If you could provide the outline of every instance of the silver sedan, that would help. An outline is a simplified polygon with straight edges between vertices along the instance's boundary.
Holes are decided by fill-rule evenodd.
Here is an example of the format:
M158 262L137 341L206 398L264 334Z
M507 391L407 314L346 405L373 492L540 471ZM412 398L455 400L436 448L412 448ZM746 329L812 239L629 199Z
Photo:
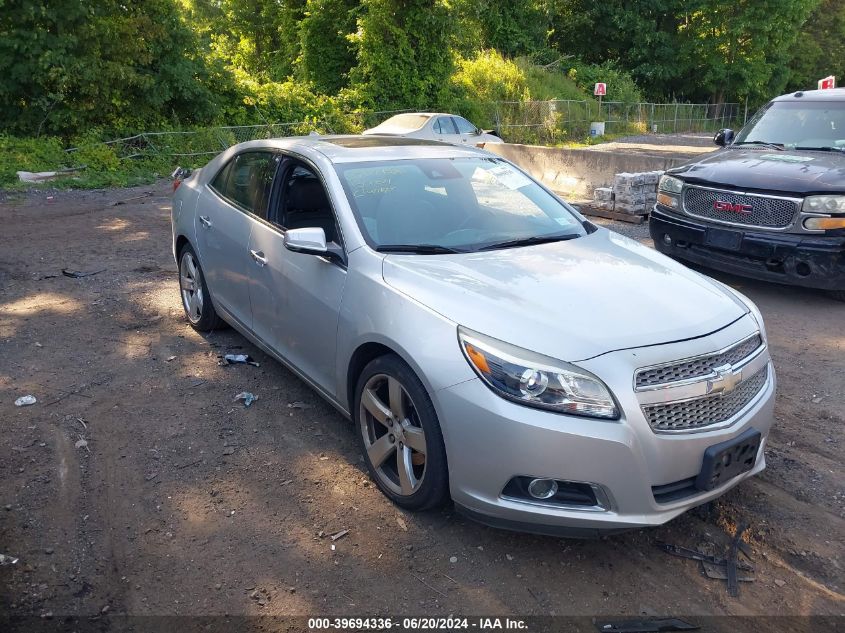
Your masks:
M232 147L180 182L172 203L173 251L179 267L181 296L188 322L201 332L227 323L300 376L352 422L372 478L387 497L405 509L424 510L452 499L460 511L480 521L505 528L580 536L666 522L689 508L716 497L765 467L764 446L772 421L775 379L760 313L746 297L635 242L596 226L509 162L481 150L412 139L371 136L326 136L249 142Z

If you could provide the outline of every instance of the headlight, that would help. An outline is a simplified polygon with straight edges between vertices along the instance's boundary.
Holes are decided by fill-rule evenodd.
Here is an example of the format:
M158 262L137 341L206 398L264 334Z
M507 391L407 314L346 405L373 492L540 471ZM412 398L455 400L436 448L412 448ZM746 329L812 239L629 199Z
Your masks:
M499 395L522 404L563 413L608 419L619 419L619 411L609 390L600 379L586 371L571 364L556 360L459 327L458 334L461 347L468 361L486 385Z
M660 178L658 186L658 191L664 191L676 194L680 194L683 187L683 181L672 176L665 175Z
M825 213L845 213L845 196L837 195L828 196L824 195L819 195L815 196L809 196L804 199L802 206L802 211L806 212Z
M761 312L755 303L745 295L737 290L726 284L717 280L711 278L711 281L715 281L739 302L748 308L751 315L757 324L763 341L767 343L767 334Z

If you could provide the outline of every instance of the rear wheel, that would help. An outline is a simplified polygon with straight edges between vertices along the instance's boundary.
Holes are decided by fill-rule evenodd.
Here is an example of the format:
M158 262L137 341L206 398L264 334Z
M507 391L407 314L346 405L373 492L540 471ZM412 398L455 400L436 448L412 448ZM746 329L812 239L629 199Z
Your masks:
M448 496L448 470L442 434L434 407L423 385L411 368L398 357L392 354L377 358L366 366L357 383L355 397L355 421L365 460L371 475L382 492L397 505L408 510L425 510L442 504Z
M221 326L223 322L214 309L199 262L191 246L185 245L180 253L179 262L180 293L184 310L189 323L195 329L203 332L213 330Z

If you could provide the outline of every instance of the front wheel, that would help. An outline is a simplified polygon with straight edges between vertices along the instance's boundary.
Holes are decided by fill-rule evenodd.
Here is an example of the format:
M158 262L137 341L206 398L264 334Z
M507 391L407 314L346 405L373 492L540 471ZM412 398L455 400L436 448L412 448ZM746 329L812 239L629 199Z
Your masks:
M396 504L407 510L426 510L442 504L448 498L448 469L442 434L434 407L423 385L412 369L397 356L391 354L377 358L367 365L357 381L354 410L355 424L369 471L381 491Z
M184 310L189 323L194 329L204 332L213 330L224 324L213 307L205 280L199 262L193 249L189 245L185 245L180 253L179 260L180 294Z

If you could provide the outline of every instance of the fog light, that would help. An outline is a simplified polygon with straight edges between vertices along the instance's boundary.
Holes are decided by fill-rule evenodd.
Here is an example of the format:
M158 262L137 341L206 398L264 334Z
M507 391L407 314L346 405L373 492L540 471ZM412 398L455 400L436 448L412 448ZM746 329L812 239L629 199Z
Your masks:
M533 479L528 486L528 493L534 498L544 500L552 497L558 492L558 486L556 481L551 479Z

